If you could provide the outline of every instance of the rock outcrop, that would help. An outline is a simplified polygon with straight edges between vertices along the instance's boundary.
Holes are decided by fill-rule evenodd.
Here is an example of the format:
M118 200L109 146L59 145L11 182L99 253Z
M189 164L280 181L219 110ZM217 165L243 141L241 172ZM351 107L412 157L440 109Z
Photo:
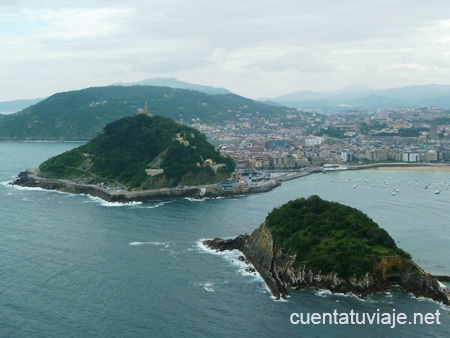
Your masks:
M307 269L305 265L296 265L296 257L285 253L282 248L278 247L269 229L264 222L260 227L253 231L252 235L241 235L233 239L226 240L217 238L210 240L205 240L204 244L209 248L220 251L239 249L253 265L260 274L270 289L273 295L278 299L287 297L289 288L300 289L306 287L312 287L329 290L333 292L344 293L351 292L358 296L363 297L369 294L386 290L397 284L417 297L427 297L445 304L450 304L444 292L440 290L438 281L418 267L413 261L400 257L386 257L380 260L373 273L360 276L339 276L336 272L324 273L319 272L314 273L311 269ZM391 267L395 267L399 274L385 274Z

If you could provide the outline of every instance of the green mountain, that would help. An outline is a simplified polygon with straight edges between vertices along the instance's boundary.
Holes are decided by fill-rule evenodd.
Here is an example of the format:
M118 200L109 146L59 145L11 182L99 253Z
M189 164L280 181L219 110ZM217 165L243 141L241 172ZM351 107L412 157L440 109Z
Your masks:
M131 189L153 189L183 185L196 185L214 183L228 178L234 169L234 163L232 159L223 157L215 150L214 146L208 143L204 135L194 128L178 124L168 118L157 116L152 117L143 113L120 119L106 126L102 132L89 142L79 147L49 159L39 166L39 176L47 178L67 179L84 184L100 184Z
M184 124L196 122L211 124L221 124L228 120L236 120L240 117L277 117L285 116L295 109L283 107L272 107L234 94L210 95L197 91L164 87L148 86L110 86L108 87L97 87L55 94L44 100L15 114L4 116L0 119L0 139L91 139L106 125L117 119L134 114L138 109L142 109L147 101L149 111L154 114L167 117Z
M380 261L380 257L386 256L411 257L406 253L397 247L394 241L385 230L381 228L369 217L357 209L337 203L323 200L317 196L312 196L307 199L301 198L290 202L272 211L266 219L266 224L278 246L283 248L284 252L296 256L295 267L303 266L315 272L329 273L333 271L342 276L362 276L367 273L372 273L376 264Z

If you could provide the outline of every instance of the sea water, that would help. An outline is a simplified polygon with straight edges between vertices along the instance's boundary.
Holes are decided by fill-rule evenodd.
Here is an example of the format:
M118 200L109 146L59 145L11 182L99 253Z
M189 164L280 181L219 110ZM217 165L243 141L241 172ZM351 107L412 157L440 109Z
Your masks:
M48 158L79 145L75 143L0 142L0 337L316 337L381 336L404 337L450 337L450 309L427 299L418 299L398 288L362 299L351 295L341 295L313 289L292 291L286 301L275 301L259 275L247 271L239 259L239 252L216 253L202 246L202 239L218 237L227 238L250 232L260 225L271 210L290 200L315 194L360 209L390 233L400 247L411 253L417 263L433 274L450 275L450 224L448 211L450 206L450 172L353 171L317 174L286 182L271 192L246 196L202 200L180 199L127 204L109 203L88 196L17 187L8 184L21 170L35 167ZM393 325L377 322L360 325L350 323L298 323L298 315L311 316L334 312L342 316L353 312L375 316L404 313L410 321L415 314L428 315L429 323Z

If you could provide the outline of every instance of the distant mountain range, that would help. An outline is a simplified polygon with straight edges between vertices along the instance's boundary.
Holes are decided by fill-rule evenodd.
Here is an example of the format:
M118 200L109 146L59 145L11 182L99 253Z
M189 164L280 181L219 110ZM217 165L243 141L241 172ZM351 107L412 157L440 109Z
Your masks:
M11 101L6 101L0 102L0 114L11 114L22 110L32 105L37 103L42 100L44 99L40 98L37 98L39 99L23 99Z
M303 90L282 95L275 98L261 98L256 101L273 106L284 106L303 109L316 109L326 111L373 108L419 107L436 106L450 110L450 85L440 84L417 85L384 89L373 89L362 83L356 83L343 89L332 91L317 91ZM174 88L192 90L213 95L235 94L227 89L190 83L171 78L158 77L130 83L116 83L111 86L153 86ZM0 114L11 114L22 110L43 100L39 99L7 101L0 102Z
M282 105L304 109L339 110L373 108L419 107L436 106L450 110L450 85L441 85L435 84L421 85L384 89L373 89L361 83L356 83L348 87L334 91L299 91L269 99L263 99Z
M174 88L193 90L213 95L224 94L233 94L232 92L224 88L220 88L189 83L187 82L180 81L175 78L162 78L154 78L132 83L117 83L112 85L127 86L139 85L154 86L158 86Z

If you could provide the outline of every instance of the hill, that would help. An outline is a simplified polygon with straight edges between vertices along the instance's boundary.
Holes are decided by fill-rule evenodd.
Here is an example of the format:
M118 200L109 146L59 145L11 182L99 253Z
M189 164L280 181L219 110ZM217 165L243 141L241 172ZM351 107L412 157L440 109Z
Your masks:
M66 179L81 184L92 184L113 187L117 189L155 189L176 186L182 184L192 185L214 183L229 177L234 169L234 162L229 158L223 158L198 130L187 126L180 125L167 118L156 116L152 117L145 114L139 114L123 118L106 126L102 132L86 144L49 159L40 165L38 175L43 178L50 179Z
M356 209L334 202L325 201L316 196L312 196L308 199L302 198L292 201L281 207L273 210L266 219L266 225L270 230L275 242L288 254L296 256L295 266L304 265L306 269L316 272L329 273L334 271L341 276L361 276L373 272L373 268L378 262L381 256L397 256L405 258L412 258L406 253L397 247L394 241L385 230L381 228L365 214Z
M446 295L440 290L438 282L413 262L410 255L397 247L393 239L371 219L359 210L334 202L326 201L317 196L291 201L269 213L264 223L250 235L242 235L230 240L217 239L205 241L206 245L218 251L240 249L259 272L277 298L287 296L287 286L298 288L310 286L328 289L334 292L352 292L363 297L372 292L381 291L398 284L418 296L425 296L449 304Z
M233 94L211 95L191 90L152 86L109 86L107 87L97 87L55 94L44 100L15 114L3 116L0 120L0 139L43 139L70 140L91 139L108 124L120 118L134 114L138 109L142 109L147 101L150 112L154 114L167 117L184 124L194 123L221 124L228 120L236 120L241 116L266 116L279 117L288 115L294 109L283 107L275 107L264 104Z

